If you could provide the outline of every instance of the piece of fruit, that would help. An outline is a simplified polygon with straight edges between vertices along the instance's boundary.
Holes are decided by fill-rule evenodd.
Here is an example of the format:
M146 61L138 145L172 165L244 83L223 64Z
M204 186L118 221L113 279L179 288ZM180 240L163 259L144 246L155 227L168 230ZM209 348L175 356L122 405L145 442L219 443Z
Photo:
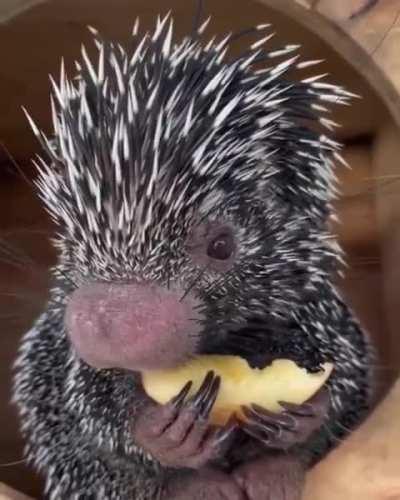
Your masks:
M324 370L318 373L309 373L304 369L297 366L293 361L285 359L274 360L272 364L263 369L251 368L245 360L239 357L233 356L208 355L198 357L177 368L165 370L146 371L142 373L142 381L145 391L152 399L161 404L165 404L177 394L190 379L193 383L188 397L195 393L210 370L221 376L221 384L219 393L210 416L210 421L217 425L223 425L234 412L238 418L245 418L241 413L240 406L245 405L257 404L271 411L283 411L278 401L283 401L296 404L301 404L313 396L324 384L332 372L333 365L329 363L323 365Z

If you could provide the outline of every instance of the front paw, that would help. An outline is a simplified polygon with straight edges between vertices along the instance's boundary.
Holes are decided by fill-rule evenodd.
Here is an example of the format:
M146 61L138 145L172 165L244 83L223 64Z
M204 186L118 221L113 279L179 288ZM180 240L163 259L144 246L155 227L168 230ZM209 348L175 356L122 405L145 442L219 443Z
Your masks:
M232 476L246 496L246 500L301 500L305 474L304 469L299 460L289 455L276 456L263 457L254 461L246 463L240 466L232 472Z
M257 405L242 408L246 418L245 424L243 422L242 428L246 433L269 448L281 450L287 450L293 446L305 443L315 431L321 427L327 416L329 410L330 402L329 391L323 388L312 398L303 404L298 405L282 402L280 404L285 410L281 413L277 413L271 412Z
M133 430L135 442L148 452L164 466L174 468L189 468L198 469L217 459L221 458L232 439L237 426L236 422L231 421L223 428L215 429L210 426L208 418L217 396L220 384L220 378L210 371L205 378L202 385L196 394L185 402L185 400L190 388L189 382L176 397L166 405L153 404L138 417Z

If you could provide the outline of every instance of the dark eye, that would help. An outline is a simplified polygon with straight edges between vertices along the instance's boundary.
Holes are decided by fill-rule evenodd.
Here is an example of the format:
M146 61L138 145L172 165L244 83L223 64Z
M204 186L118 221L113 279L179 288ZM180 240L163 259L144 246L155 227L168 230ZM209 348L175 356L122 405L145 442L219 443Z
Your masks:
M234 252L235 248L234 239L232 234L227 233L225 234L220 234L210 241L207 248L207 255L211 258L218 260L227 260L231 257Z

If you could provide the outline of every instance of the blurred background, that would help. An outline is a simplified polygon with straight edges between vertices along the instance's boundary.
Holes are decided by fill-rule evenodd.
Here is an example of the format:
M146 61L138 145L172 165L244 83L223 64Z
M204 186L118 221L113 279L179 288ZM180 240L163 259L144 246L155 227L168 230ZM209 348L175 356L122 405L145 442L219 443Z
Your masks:
M138 14L145 28L151 28L157 14L172 10L175 17L178 37L191 29L195 1L171 0L70 0L45 1L1 0L0 5L0 479L38 498L40 482L21 462L22 450L15 412L9 403L11 366L21 334L28 328L43 306L48 285L48 268L55 259L49 242L52 227L33 192L31 158L40 150L21 110L24 105L43 129L49 130L50 107L48 73L58 75L60 58L64 57L68 69L79 55L81 43L91 42L85 26L94 25L106 36L124 43L128 41L134 19ZM396 329L400 314L398 286L400 271L398 264L400 233L398 229L398 176L396 172L400 156L399 131L394 111L388 103L396 91L385 83L385 76L369 66L368 58L357 58L357 50L344 56L333 41L326 41L319 35L324 28L314 16L309 23L297 7L289 8L290 1L275 2L248 0L210 0L205 2L205 13L213 16L206 37L267 22L274 24L278 34L270 44L272 48L289 43L302 44L301 52L306 59L326 59L325 63L315 71L330 73L332 79L363 97L350 107L335 110L334 119L343 125L336 134L345 144L344 156L353 167L352 171L341 168L339 174L342 185L342 195L337 205L342 223L334 227L348 255L348 268L341 287L378 346L380 357L377 363L379 394L383 394L398 370L400 355ZM343 14L328 6L326 15L334 18ZM247 40L243 39L231 52L242 51ZM385 18L380 28L383 36L390 25ZM347 10L353 2L343 0L342 4ZM372 43L370 52L382 49ZM299 5L313 3L299 0Z

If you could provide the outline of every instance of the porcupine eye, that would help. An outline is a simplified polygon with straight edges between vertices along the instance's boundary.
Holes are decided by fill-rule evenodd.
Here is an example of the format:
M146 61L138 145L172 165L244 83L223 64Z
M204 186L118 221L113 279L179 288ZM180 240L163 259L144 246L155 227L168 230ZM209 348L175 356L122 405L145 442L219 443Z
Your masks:
M217 271L223 272L229 270L233 263L236 252L236 240L234 231L230 226L224 223L216 222L195 225L190 232L186 244L186 249L192 260L196 264Z
M218 260L228 260L232 255L235 249L234 244L234 239L232 234L228 233L222 233L213 238L209 243L207 249L207 255L211 258Z

